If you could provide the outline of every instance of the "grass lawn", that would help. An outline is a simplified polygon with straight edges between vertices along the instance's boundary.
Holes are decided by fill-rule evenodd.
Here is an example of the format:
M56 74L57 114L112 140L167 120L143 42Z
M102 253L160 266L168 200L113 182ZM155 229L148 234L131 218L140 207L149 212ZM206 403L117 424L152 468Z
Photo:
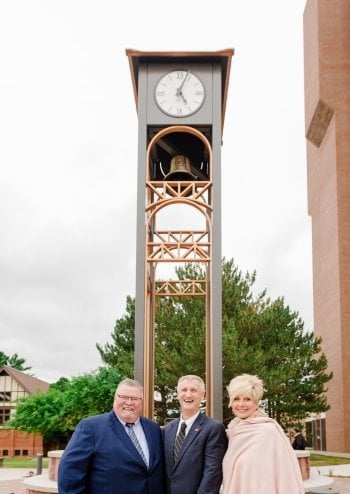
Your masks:
M35 458L19 457L16 457L12 458L4 458L4 460L3 464L4 468L27 468L31 470L36 470L37 464L37 459ZM47 469L48 465L48 458L43 458L42 463L42 467Z
M337 465L346 464L350 464L350 458L335 457L322 455L319 455L311 453L310 458L310 466L316 467L319 466Z

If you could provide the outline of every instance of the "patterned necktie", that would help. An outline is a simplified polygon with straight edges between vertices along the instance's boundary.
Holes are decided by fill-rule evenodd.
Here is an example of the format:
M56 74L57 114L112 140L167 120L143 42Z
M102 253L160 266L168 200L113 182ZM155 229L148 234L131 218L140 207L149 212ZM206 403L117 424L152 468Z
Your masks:
M180 430L175 440L173 452L173 458L174 464L176 461L178 456L184 442L186 434L186 428L187 426L184 420L181 424Z
M147 465L147 460L140 444L135 433L134 428L133 430L134 423L126 423L125 426L126 424L128 434L135 447L142 458L145 464Z

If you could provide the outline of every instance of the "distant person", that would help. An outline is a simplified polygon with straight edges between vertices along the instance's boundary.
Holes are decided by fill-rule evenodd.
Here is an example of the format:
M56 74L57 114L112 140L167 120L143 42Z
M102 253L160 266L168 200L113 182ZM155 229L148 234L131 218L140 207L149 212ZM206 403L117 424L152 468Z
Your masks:
M305 438L302 433L301 430L297 429L293 429L295 430L295 435L292 444L293 449L296 450L305 450L306 445L306 441Z
M201 403L205 396L205 385L202 379L195 375L186 375L179 379L177 387L177 396L180 406L180 417L167 424L163 429L164 439L167 486L166 494L218 494L222 481L222 460L226 450L227 442L224 425L214 418L210 418L200 411Z
M162 438L160 426L153 421L141 416L143 405L143 388L138 382L130 379L124 379L118 386L116 391L112 410L107 413L86 418L79 422L63 454L59 465L58 476L58 494L163 494L165 485L164 468L164 455Z
M263 410L259 408L259 402L263 395L263 381L256 376L244 374L233 378L228 386L229 404L235 417L230 423L227 430L229 441L228 448L223 461L223 494L304 494L305 492L300 470L296 456L283 430L277 422L267 416Z

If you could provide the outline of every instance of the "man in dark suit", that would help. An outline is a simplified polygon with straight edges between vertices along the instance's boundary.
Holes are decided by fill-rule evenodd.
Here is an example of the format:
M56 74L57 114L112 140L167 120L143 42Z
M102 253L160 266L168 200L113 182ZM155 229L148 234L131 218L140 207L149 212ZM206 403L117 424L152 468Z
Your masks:
M180 378L177 387L177 396L180 406L180 418L172 421L163 428L167 485L167 494L218 494L222 481L222 462L227 446L227 440L224 425L215 419L207 417L200 410L201 403L205 395L205 386L203 381L200 377L193 375L188 375ZM182 443L181 436L185 436Z
M141 416L143 404L143 388L138 382L130 379L125 379L118 385L115 395L113 406L113 410L108 413L89 417L79 422L63 454L59 465L58 478L58 494L163 494L165 490L163 441L160 426L153 421Z

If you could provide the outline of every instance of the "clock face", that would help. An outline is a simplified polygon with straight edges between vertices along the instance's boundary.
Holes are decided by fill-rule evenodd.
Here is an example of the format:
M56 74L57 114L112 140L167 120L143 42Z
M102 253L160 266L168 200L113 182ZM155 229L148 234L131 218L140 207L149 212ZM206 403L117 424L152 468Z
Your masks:
M155 99L157 104L161 111L168 115L175 117L185 117L194 113L200 109L205 99L205 92L204 87L199 78L188 70L177 70L169 73L162 77L155 88Z

